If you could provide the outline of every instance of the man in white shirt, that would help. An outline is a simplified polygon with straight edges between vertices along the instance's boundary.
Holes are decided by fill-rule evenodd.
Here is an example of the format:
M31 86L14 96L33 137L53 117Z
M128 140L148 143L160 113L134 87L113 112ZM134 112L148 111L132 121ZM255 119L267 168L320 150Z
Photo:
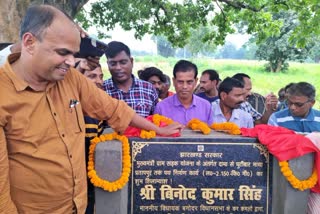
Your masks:
M228 122L232 122L236 124L241 128L251 128L254 126L252 116L248 113L241 109L239 109L240 104L244 102L245 98L244 96L245 92L243 83L233 78L227 77L221 83L219 87L218 92L219 99L212 103L213 115L213 122L215 123Z

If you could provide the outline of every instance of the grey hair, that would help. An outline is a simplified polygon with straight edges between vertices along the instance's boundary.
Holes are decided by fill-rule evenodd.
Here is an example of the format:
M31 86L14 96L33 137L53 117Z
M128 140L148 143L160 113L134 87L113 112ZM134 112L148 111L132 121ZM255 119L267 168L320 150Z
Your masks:
M293 84L287 89L290 96L307 96L310 101L314 101L315 100L316 92L315 87L309 83L305 82L298 82Z
M70 16L63 11L53 6L49 5L31 5L27 10L25 15L21 23L20 30L20 40L24 34L28 32L32 33L35 37L41 41L43 37L45 34L46 30L53 22L57 15L59 11L65 15L70 21L74 22Z

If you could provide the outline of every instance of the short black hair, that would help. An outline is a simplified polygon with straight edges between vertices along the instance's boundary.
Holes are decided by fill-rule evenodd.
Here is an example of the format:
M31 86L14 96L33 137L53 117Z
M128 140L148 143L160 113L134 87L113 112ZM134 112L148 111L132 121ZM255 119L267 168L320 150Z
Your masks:
M164 83L166 82L166 79L162 71L159 69L155 67L148 67L146 68L138 71L138 75L140 79L147 81L153 76L157 76L163 84Z
M252 79L250 77L250 76L244 73L236 73L236 74L232 76L232 78L236 79L243 83L244 83L244 78Z
M173 75L176 79L176 73L179 72L183 72L194 71L195 75L194 74L194 79L196 79L198 74L198 71L197 66L193 63L189 61L185 60L179 60L175 65L173 71Z
M218 90L219 99L221 99L221 95L219 95L223 92L227 93L227 94L231 91L232 91L233 88L244 88L244 84L240 81L234 78L226 77L220 84Z
M216 80L218 82L220 80L219 75L217 71L213 69L206 69L208 70L204 70L202 73L202 75L207 74L209 75L209 78L211 81Z
M123 51L130 57L131 57L131 53L129 47L123 43L118 41L110 41L112 42L108 43L108 47L105 53L106 57L108 58L112 58L119 54L119 53Z
M166 85L171 86L171 79L168 75L164 74L166 80L165 83Z

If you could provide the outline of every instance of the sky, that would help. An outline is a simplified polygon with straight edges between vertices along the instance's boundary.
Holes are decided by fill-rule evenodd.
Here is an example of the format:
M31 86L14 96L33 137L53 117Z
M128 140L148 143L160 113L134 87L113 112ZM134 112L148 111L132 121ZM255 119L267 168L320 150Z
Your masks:
M152 35L146 35L140 40L135 39L134 34L134 30L129 31L125 31L120 27L118 27L113 30L108 32L108 35L112 36L111 37L111 38L101 40L107 43L114 40L123 42L124 43L129 46L130 49L140 51L146 51L150 53L156 54L157 50L155 42L151 40ZM233 35L228 35L226 39L226 42L230 42L234 44L237 48L239 48L249 39L249 35L237 34L231 34ZM94 28L90 28L88 32L91 36L96 34L96 30Z

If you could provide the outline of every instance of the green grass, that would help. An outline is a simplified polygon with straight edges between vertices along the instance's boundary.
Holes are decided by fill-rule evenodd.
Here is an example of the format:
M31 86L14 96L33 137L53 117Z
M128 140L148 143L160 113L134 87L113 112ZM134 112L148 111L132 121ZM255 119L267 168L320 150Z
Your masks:
M320 64L296 63L291 61L289 71L278 73L270 73L263 70L265 62L260 61L238 60L223 60L200 58L189 59L198 66L199 73L198 77L200 77L202 71L206 69L214 69L218 71L221 79L225 78L225 77L234 75L235 73L242 72L248 74L251 78L253 86L253 91L265 95L271 92L277 94L278 90L291 82L298 82L303 81L308 82L315 86L317 91L315 108L320 109L320 76L317 74L320 69ZM172 78L172 71L174 64L180 59L176 58L166 58L159 56L146 56L142 57L134 57L134 75L140 69L151 66L157 67ZM109 78L110 76L109 72L107 72L107 66L104 59L101 64L104 68L105 78Z

